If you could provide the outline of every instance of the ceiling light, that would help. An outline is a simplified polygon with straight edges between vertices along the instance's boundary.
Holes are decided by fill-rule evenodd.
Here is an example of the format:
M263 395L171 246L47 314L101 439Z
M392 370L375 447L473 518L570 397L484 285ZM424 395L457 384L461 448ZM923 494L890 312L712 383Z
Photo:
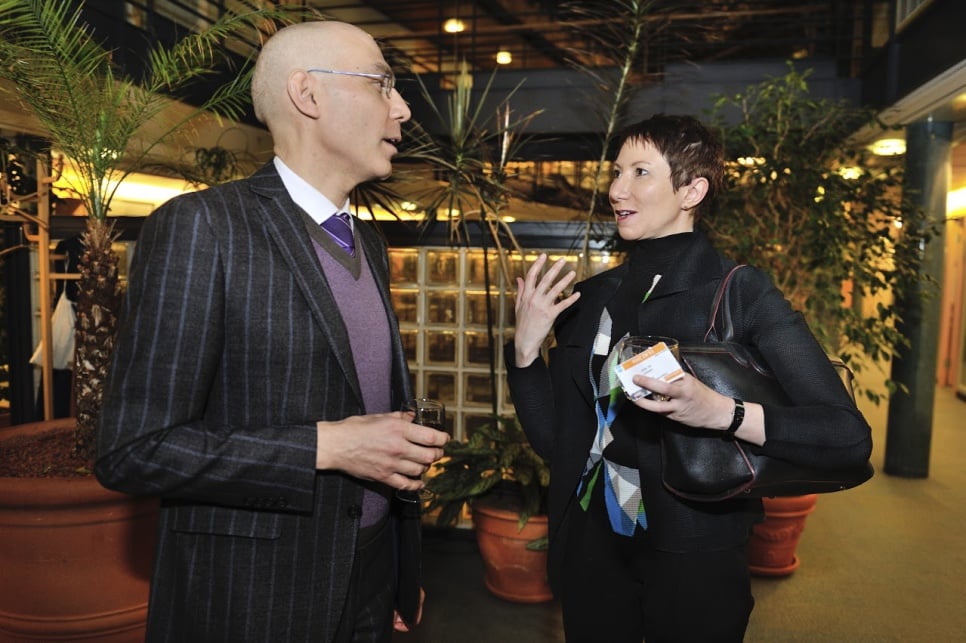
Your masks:
M841 166L836 171L838 175L847 180L855 180L861 177L863 173L861 168L854 166Z
M762 165L765 163L765 159L762 157L740 157L736 160L738 164L744 167L753 167L758 165Z
M512 55L510 51L501 48L496 54L495 58L497 63L501 65L506 65L512 63Z
M463 32L465 29L465 24L460 19L456 18L451 18L446 20L443 26L445 32L454 34Z
M906 150L906 144L904 139L896 138L888 138L875 141L869 148L874 154L882 156L894 156L904 154Z
M947 217L957 216L955 217L966 216L966 187L947 192Z

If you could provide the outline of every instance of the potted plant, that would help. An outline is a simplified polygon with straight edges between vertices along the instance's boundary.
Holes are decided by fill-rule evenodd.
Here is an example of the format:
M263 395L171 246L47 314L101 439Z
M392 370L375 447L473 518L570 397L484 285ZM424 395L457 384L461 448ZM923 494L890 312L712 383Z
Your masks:
M112 351L116 317L121 298L112 226L107 217L117 184L147 161L149 154L197 116L210 113L237 119L247 103L250 68L232 74L232 81L189 110L169 110L178 92L211 75L223 57L225 39L247 33L256 44L274 19L289 15L277 11L227 12L204 32L190 35L169 46L157 45L150 50L143 72L131 77L115 65L111 51L100 44L83 19L83 7L57 0L0 0L0 79L10 81L22 105L34 115L55 149L62 153L77 179L71 188L84 203L88 214L78 288L75 369L76 418L22 426L4 432L0 461L40 460L39 469L4 474L0 485L0 640L95 638L102 641L143 640L157 501L149 498L135 498L103 489L90 473L104 378ZM46 458L43 444L57 444L58 434L72 435L67 447ZM27 444L16 456L8 438ZM38 177L41 191L50 189L47 177ZM50 477L50 472L62 470L71 477ZM44 225L47 212L36 218Z
M444 457L434 468L427 485L433 496L427 507L428 512L439 511L436 521L439 526L454 526L462 514L465 504L469 506L485 571L485 585L495 595L515 602L538 602L550 600L552 596L546 577L547 553L547 521L546 510L550 471L548 463L533 450L516 417L498 417L475 429L466 441L451 441L446 445Z

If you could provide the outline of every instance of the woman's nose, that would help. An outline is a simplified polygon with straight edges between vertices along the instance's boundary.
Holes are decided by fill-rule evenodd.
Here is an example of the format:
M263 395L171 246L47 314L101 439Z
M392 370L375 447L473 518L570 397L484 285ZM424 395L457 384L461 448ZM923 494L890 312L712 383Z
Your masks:
M609 199L611 203L615 203L626 197L626 194L619 180L614 180L609 189Z

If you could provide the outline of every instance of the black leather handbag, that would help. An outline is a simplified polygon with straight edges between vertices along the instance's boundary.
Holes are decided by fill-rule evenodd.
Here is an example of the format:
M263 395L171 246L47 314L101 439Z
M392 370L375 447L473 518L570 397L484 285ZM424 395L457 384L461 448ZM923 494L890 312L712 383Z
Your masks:
M801 465L762 454L757 446L723 435L721 431L694 428L676 424L662 433L663 483L670 492L685 499L699 501L717 501L738 497L770 497L833 492L852 488L870 479L874 472L871 462L852 469L823 469ZM791 405L788 396L765 363L753 348L733 342L734 332L728 301L732 275L743 266L739 264L724 277L713 301L708 332L703 343L682 343L679 348L683 366L706 385L722 394L764 404ZM844 362L833 359L832 363L853 399L852 372Z

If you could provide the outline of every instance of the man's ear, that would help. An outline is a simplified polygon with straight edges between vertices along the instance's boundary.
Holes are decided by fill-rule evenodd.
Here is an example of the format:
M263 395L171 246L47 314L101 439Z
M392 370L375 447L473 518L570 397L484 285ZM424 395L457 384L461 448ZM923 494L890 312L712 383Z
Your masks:
M685 209L691 209L699 205L708 193L709 185L707 178L703 177L697 177L691 181L691 183L681 188L685 191L684 198L681 206Z
M312 81L309 74L301 69L292 73L289 77L287 84L287 93L292 103L299 112L311 118L318 118L320 115L320 109L317 98L317 87Z

